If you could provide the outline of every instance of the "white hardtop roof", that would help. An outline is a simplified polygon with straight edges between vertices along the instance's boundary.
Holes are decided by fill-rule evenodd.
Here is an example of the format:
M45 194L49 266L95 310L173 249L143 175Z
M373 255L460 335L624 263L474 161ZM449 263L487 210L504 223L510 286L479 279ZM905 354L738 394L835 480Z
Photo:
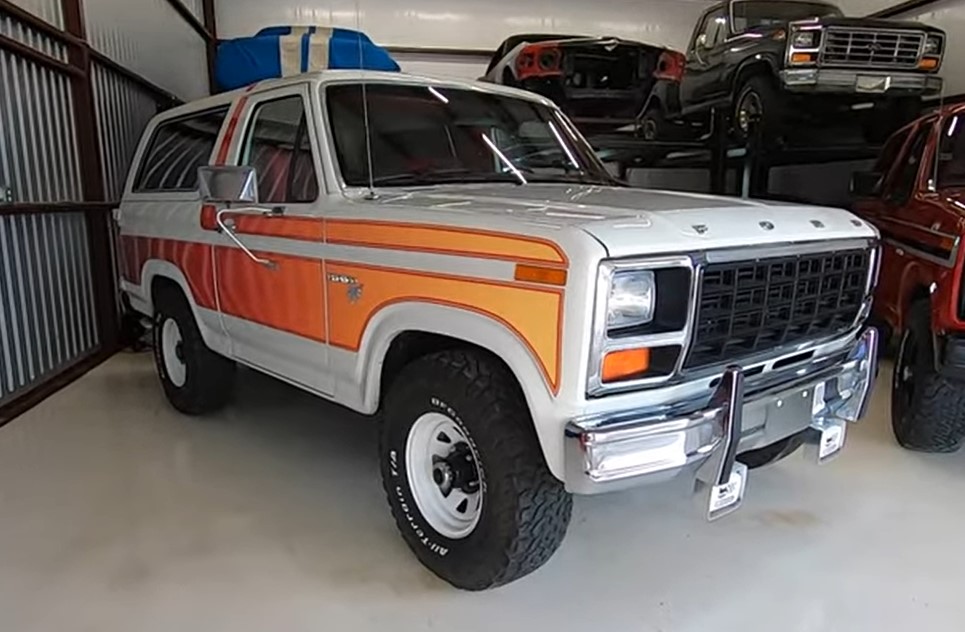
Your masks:
M161 116L171 118L231 103L244 95L253 95L277 88L308 83L321 86L339 83L356 83L367 82L381 84L420 85L455 89L472 90L515 97L538 102L551 107L556 107L550 100L537 94L492 83L439 77L430 77L397 72L354 70L327 70L306 73L284 78L264 80L247 87L196 100L163 112Z

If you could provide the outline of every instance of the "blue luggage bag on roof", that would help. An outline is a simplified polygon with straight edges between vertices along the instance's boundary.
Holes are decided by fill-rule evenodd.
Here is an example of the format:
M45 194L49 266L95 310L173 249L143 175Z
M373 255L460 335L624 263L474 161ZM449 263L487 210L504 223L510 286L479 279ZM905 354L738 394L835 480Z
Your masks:
M363 33L349 29L309 26L278 26L262 29L255 36L222 41L218 46L215 71L216 82L222 90L233 90L265 79L285 77L305 72L329 69L360 69L398 72L400 68L385 49L375 44Z

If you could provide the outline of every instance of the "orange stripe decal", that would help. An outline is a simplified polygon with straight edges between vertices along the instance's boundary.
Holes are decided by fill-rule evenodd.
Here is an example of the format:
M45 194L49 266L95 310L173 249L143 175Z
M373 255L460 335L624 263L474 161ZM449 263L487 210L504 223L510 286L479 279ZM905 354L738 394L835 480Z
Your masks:
M248 99L247 93L239 98L232 109L225 133L216 155L215 165L225 165L231 144L239 122L240 116ZM254 88L256 84L252 84L246 88L245 93L249 92Z
M225 215L234 218L236 226L235 233L240 234L275 237L303 241L321 242L324 236L324 223L320 218L300 217L272 217L240 214L234 215L229 213Z
M379 248L384 248L507 260L545 263L566 266L569 262L557 244L545 239L498 232L463 228L371 221L331 220L326 223L326 243Z
M561 357L563 294L561 290L528 286L513 283L412 271L334 261L326 263L330 320L330 341L333 345L357 352L369 321L378 311L392 304L408 301L416 301L447 305L476 312L499 321L513 331L528 348L539 363L545 378L555 394L559 385ZM358 288L354 289L343 279L356 279Z
M236 248L216 247L221 307L224 313L319 342L326 342L326 332L322 261L273 253L257 253L273 262L273 268L252 262L246 253Z

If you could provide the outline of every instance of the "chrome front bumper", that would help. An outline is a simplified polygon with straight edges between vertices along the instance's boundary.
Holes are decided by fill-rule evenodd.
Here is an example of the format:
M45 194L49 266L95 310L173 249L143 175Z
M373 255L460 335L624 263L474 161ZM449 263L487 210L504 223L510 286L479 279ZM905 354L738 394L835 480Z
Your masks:
M844 438L844 424L859 420L865 413L877 370L878 331L869 327L859 335L836 363L808 373L808 367L789 367L785 378L746 395L744 373L739 367L727 368L711 396L698 401L685 413L671 415L649 411L624 411L600 417L572 420L565 427L565 483L568 490L578 494L593 494L684 477L709 486L722 485L732 474L737 454L807 430L809 443L818 443L829 436ZM831 457L825 445L816 445L820 462Z
M781 71L780 76L786 90L797 93L845 94L852 95L891 95L895 94L928 96L939 94L942 89L942 79L935 75L918 72L808 68L794 68Z

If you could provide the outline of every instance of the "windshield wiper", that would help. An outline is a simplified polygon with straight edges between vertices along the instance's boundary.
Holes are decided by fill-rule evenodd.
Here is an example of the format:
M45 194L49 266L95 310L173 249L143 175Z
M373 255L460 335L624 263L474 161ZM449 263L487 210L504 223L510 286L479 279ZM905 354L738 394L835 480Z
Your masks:
M529 182L536 183L573 183L602 186L622 186L624 185L614 178L605 178L588 174L569 173L564 174L537 176L529 176Z
M404 173L381 176L373 179L372 184L378 186L387 186L426 185L463 182L468 183L484 183L493 182L521 184L517 178L511 174L475 172L470 170L459 169L432 172L416 173Z

